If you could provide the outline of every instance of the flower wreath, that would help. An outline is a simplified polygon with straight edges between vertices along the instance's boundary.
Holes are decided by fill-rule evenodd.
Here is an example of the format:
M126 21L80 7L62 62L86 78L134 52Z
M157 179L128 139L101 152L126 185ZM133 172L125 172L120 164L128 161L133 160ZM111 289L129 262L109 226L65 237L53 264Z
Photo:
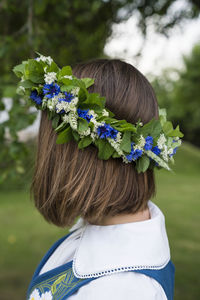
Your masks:
M139 121L135 124L128 123L126 120L119 120L114 118L114 114L105 105L106 99L97 93L89 93L87 89L94 84L94 79L88 78L78 78L72 75L72 70L70 66L66 66L60 69L51 57L47 57L37 53L38 57L34 59L29 59L14 67L13 71L21 80L18 85L17 93L27 97L35 105L38 110L47 110L49 119L52 120L52 125L58 135L56 142L58 144L66 143L73 139L78 143L78 148L81 149L93 144L98 148L98 158L105 160L122 157L123 162L127 163L134 162L139 173L144 172L149 168L155 167L170 170L169 162L175 163L173 157L177 149L181 144L181 138L183 135L180 131L178 126L174 129L172 123L166 119L166 109L159 109L159 121L154 118L144 125Z

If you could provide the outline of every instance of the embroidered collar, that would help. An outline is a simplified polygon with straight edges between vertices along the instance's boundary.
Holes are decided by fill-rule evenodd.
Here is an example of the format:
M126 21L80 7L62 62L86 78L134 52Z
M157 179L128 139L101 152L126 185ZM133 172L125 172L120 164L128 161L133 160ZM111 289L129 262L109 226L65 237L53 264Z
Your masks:
M151 219L143 221L122 224L101 226L93 225L87 223L83 227L82 233L80 239L73 261L73 271L76 277L81 278L98 277L106 274L138 269L142 269L146 268L151 269L161 269L170 261L170 250L165 225L165 218L162 212L154 203L149 200L148 205L150 211ZM81 226L81 222L79 222L79 226Z

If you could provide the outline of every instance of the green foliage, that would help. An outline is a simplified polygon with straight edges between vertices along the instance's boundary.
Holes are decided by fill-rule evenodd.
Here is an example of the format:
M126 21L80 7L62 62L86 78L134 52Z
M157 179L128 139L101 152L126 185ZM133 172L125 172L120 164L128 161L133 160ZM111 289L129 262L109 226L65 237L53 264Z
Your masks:
M85 148L86 147L92 143L92 138L90 136L86 136L82 138L81 139L78 144L78 148L81 149Z
M111 157L114 152L114 150L112 146L111 146L107 140L103 139L99 139L95 141L95 145L97 146L99 151L98 152L98 158L100 159L107 160Z
M197 44L193 49L189 55L184 57L184 68L181 70L166 70L162 76L162 80L159 82L157 78L152 82L159 100L160 105L167 108L169 118L173 123L177 124L179 123L181 128L184 133L184 139L200 147L200 141L199 137L200 133L200 84L199 86L200 78L200 44ZM168 122L163 129L167 132L175 133L178 135L179 127L178 127L172 132L172 127ZM174 72L176 75L176 79L174 79Z
M70 126L69 125L66 129L59 133L57 138L56 140L56 144L62 144L66 143L71 140L73 139L72 130Z
M127 132L124 132L120 146L120 148L124 151L128 153L131 151L131 132L129 131L125 131Z
M140 174L140 172L145 172L148 168L150 164L150 161L148 157L147 156L143 156L137 161L136 166L137 170Z

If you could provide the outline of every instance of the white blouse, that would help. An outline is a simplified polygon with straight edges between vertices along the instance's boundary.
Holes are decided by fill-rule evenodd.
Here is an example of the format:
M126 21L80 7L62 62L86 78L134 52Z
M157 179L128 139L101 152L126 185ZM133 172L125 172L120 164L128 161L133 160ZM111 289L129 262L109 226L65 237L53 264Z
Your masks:
M154 269L159 269L164 267L170 261L170 250L165 225L165 218L159 207L149 200L148 203L151 218L144 221L135 222L113 225L100 226L88 224L81 219L69 230L74 232L58 246L42 268L40 274L44 273L54 268L73 260L73 272L77 278L100 277L83 286L74 294L69 297L70 300L153 300L167 300L166 296L163 289L159 283L151 277L135 272L128 272L121 268L129 267L133 270L142 267ZM105 276L100 275L105 274Z

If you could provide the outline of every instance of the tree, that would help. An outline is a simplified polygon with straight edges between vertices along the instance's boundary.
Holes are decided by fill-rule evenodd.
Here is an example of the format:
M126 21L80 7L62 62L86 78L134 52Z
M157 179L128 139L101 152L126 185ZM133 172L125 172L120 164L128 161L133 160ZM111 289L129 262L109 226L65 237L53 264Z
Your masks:
M160 82L157 78L152 82L157 94L160 105L167 107L169 114L170 119L174 121L175 123L179 123L183 133L184 133L184 139L196 145L196 146L200 146L200 138L199 140L200 132L200 44L196 44L189 55L183 57L184 63L184 68L181 70L176 70L176 72L178 79L174 80L170 76L170 70L164 72L161 76L162 80Z
M113 23L118 23L129 18L136 11L139 19L138 25L145 36L147 25L150 18L155 24L158 31L167 34L168 30L185 18L194 18L199 15L200 7L199 1L193 0L188 1L187 9L183 9L169 18L164 18L176 1L170 1L164 0L160 1L150 0L141 1L125 0L92 0L88 1L76 0L71 1L43 0L13 1L5 0L0 1L0 56L1 60L0 69L1 76L0 87L0 97L1 101L0 110L6 109L2 101L3 97L9 97L13 98L13 105L9 113L9 119L0 125L0 137L1 141L0 158L0 166L1 170L6 170L0 176L0 182L5 180L12 174L13 177L16 172L23 173L23 166L21 162L27 154L24 145L18 141L17 131L24 128L33 123L35 119L36 114L30 111L15 94L16 84L17 80L11 70L13 66L30 57L34 57L34 49L43 54L52 56L60 66L68 64L72 65L77 62L102 56L105 43L111 32ZM9 129L10 140L5 132L5 128Z

